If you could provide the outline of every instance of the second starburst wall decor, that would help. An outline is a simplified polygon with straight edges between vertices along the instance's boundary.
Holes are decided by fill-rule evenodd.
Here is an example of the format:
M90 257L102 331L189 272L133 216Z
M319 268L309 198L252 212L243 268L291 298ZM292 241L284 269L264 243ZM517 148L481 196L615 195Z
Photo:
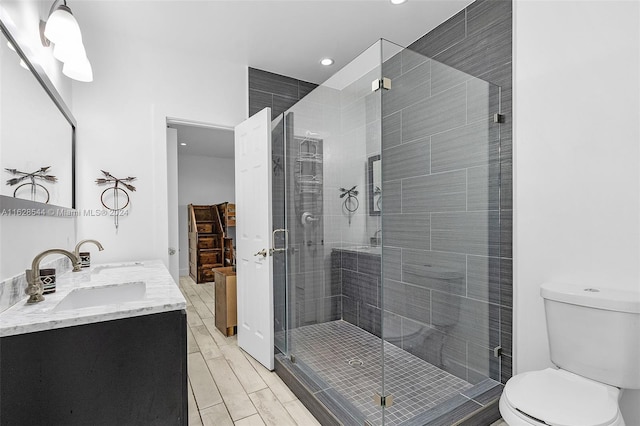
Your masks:
M133 192L137 189L130 183L136 179L136 177L129 176L125 178L117 178L107 171L101 170L104 177L97 178L95 182L99 185L109 185L101 194L100 199L101 203L104 207L114 219L114 223L117 233L119 225L119 217L127 214L130 203L130 197L128 191Z

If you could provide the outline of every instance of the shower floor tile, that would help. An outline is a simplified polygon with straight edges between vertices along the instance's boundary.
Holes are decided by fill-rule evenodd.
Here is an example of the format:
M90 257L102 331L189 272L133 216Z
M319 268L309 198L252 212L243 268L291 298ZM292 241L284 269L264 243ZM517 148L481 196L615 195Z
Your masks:
M339 320L331 322L300 327L291 332L291 353L295 355L297 364L309 368L329 387L341 394L352 404L373 424L381 424L382 416L382 409L374 403L374 395L382 393L382 350L383 340L346 321ZM469 383L434 366L387 342L384 342L385 364L384 374L385 380L385 393L393 396L393 405L387 408L385 414L385 424L396 425L408 420L423 412L440 404L472 387Z

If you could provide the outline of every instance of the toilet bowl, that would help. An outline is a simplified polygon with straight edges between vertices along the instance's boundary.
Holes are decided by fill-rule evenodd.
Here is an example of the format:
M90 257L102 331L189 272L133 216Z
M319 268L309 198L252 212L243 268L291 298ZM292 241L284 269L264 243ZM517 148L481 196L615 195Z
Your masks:
M540 287L544 302L551 362L557 367L522 373L511 378L506 384L499 402L499 410L506 423L510 426L626 426L619 408L619 401L623 389L640 389L640 292L610 289L604 289L567 284L549 283Z
M618 401L620 394L620 389L587 379L567 371L550 368L543 370L523 373L514 377L506 384L499 402L499 408L503 418L510 426L624 426L625 424L618 406Z

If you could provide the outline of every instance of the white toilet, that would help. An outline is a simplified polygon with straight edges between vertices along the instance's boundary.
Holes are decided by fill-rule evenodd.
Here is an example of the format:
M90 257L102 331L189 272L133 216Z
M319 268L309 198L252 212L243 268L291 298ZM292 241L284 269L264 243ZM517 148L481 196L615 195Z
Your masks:
M551 360L558 367L518 374L508 381L500 398L499 407L503 419L511 426L625 426L618 404L623 389L640 389L640 293L620 290L588 288L574 285L552 283L541 286L541 294L544 299Z

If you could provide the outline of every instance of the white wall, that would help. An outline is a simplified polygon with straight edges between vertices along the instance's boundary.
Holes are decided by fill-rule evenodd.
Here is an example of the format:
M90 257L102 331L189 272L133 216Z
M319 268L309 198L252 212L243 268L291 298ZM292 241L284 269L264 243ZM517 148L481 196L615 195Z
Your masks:
M551 2L521 1L514 4L514 94L515 122L514 171L515 175L514 260L514 351L515 373L541 368L550 365L542 299L539 295L539 286L546 281L559 280L606 288L619 288L640 291L640 85L640 3L630 1L557 1ZM622 408L627 424L640 424L640 391L629 391L624 396Z
M235 202L235 184L234 159L181 155L178 158L178 197L179 219L179 268L180 276L185 276L189 274L188 245L188 204L205 205L219 204L225 202Z
M247 116L247 70L245 66L224 62L213 55L189 51L187 47L180 50L170 50L142 36L135 40L122 39L116 31L107 35L92 31L93 27L88 24L83 37L87 52L91 52L94 72L94 83L74 86L74 105L78 122L78 160L77 173L79 209L95 209L100 207L99 195L102 189L94 183L101 169L112 172L116 176L136 176L137 191L132 194L129 215L120 222L120 230L116 233L111 219L103 217L80 217L79 222L79 235L83 238L96 238L104 244L105 251L101 253L101 261L115 261L136 259L159 258L167 262L168 235L167 192L166 117L172 117L233 127Z

